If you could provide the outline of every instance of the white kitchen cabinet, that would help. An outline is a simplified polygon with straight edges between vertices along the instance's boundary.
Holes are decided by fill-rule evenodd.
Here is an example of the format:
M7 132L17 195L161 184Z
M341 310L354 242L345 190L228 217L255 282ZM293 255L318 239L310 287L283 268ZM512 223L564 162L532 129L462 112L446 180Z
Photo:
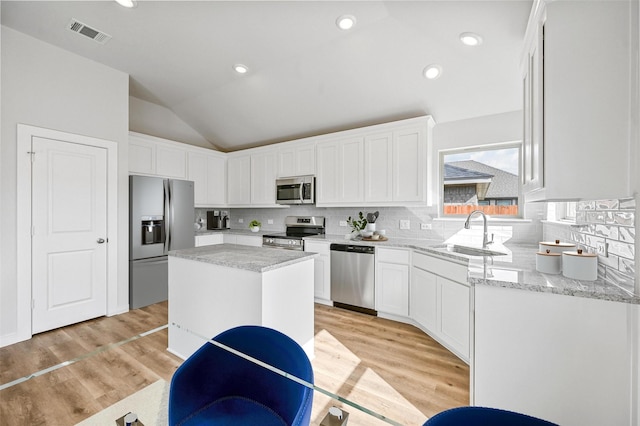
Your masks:
M277 151L273 149L257 153L251 154L251 205L276 205L276 189L275 185L277 174Z
M128 157L129 163L129 172L133 174L156 175L156 144L149 140L145 139L140 134L140 136L130 133L129 136L129 153Z
M235 244L242 245L260 247L262 246L262 236L240 235L239 233L237 236L236 234L236 239Z
M186 151L183 144L147 135L131 132L129 134L129 172L133 174L142 174L169 178L186 179L187 175L187 166Z
M226 244L236 244L241 245L261 247L262 245L262 236L256 236L239 234L229 233L228 232L223 234L223 242Z
M466 362L470 361L471 327L471 290L467 282L467 266L422 253L414 252L412 259L411 294L411 302L410 317L426 332Z
M228 169L227 176L227 199L229 205L251 205L251 155L245 154L243 155L229 156L227 160L227 165Z
M230 154L227 159L228 178L227 191L228 204L232 206L261 207L277 207L275 200L275 183L277 171L277 150L273 148L267 149L245 150L240 154Z
M419 268L413 267L410 285L410 317L428 330L437 330L437 314L438 310L437 293L437 275Z
M278 151L278 177L286 177L310 175L315 175L315 142L292 142L283 144Z
M424 125L420 125L400 129L393 132L393 158L392 169L393 193L392 200L398 202L426 202L426 169L427 159L426 155L427 147L427 139L425 134L427 130Z
M410 251L405 249L377 248L376 252L375 295L375 303L376 309L379 313L395 315L405 318L409 316L409 275Z
M346 138L331 140L319 143L316 148L317 158L317 175L316 184L317 204L353 205L364 200L364 175L363 171L364 161L363 153L364 141L364 136L355 136Z
M217 233L216 234L212 234L196 235L195 240L195 247L198 247L207 245L211 245L222 244L224 240L223 234Z
M529 22L522 62L525 79L525 108L523 144L523 180L525 201L618 198L631 196L630 180L631 168L628 158L634 140L628 129L633 106L629 96L635 89L633 74L635 65L627 40L632 38L635 31L633 21L628 19L629 9L628 2L587 1L543 2Z
M371 202L387 202L393 200L393 147L394 143L393 132L378 133L380 134L369 135L365 137L364 154L364 196L366 201Z
M322 136L316 147L317 177L317 204L321 206L380 206L391 205L424 204L428 202L427 191L427 167L429 156L431 133L434 123L431 117L421 117Z
M226 171L226 162L225 155L221 153L209 153L204 150L189 151L187 159L188 163L188 180L194 181L194 202L196 207L209 207L226 206L226 201L227 180Z
M480 285L475 286L475 341L472 377L474 399L472 405L498 407L542 418L557 424L569 426L588 425L637 425L637 417L638 397L633 388L633 379L638 362L637 347L630 347L629 336L638 336L638 305L572 296Z
M330 283L331 285L330 262L330 242L305 240L304 252L318 253L318 255L315 259L314 276L314 296L317 302L326 304L330 304L331 298Z

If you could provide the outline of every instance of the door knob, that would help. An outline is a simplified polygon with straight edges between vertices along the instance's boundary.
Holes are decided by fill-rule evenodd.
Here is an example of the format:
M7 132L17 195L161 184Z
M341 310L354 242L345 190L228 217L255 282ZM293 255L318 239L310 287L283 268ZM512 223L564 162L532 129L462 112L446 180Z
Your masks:
M102 238L98 238L97 241L98 244L103 244L105 241L106 240Z

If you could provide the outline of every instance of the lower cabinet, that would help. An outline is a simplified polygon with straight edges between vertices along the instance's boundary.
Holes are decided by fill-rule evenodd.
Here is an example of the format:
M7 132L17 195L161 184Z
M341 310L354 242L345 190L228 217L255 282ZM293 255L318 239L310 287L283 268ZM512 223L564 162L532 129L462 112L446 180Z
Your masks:
M376 253L375 289L375 305L378 312L405 317L409 317L409 280L410 250L403 249L377 248Z
M223 234L206 234L202 235L196 235L195 240L195 246L198 247L202 246L211 245L222 244L224 241Z
M246 235L227 233L216 233L212 234L197 235L195 239L195 246L197 247L206 245L223 244L223 243L230 244L236 244L250 246L255 246L259 247L262 246L262 236L256 236Z
M330 243L305 240L305 252L319 253L315 259L314 274L314 296L317 302L327 304L331 304L331 291L330 287L331 283L330 262Z
M470 288L466 283L467 267L462 265L419 253L414 253L410 290L411 294L410 315L427 333L468 363L470 358L470 331L471 327L470 302L471 293Z

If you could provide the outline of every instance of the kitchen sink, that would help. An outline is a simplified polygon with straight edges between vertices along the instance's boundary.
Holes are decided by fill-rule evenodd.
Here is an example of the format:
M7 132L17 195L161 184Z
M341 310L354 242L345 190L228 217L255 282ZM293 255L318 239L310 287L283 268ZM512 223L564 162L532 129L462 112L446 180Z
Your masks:
M487 256L502 256L508 254L501 252L497 251L486 248L473 247L453 244L455 245L447 245L447 251L452 252L463 254L469 256L480 256L478 257Z

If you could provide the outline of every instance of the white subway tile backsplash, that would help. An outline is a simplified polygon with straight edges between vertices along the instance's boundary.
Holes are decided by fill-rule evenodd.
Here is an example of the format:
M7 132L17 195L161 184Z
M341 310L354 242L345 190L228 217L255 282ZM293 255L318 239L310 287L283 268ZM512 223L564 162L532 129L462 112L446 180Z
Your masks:
M605 279L633 292L635 284L634 280L635 274L635 216L636 202L634 197L625 199L609 199L578 202L576 206L576 224L569 227L552 223L544 223L543 235L547 239L563 239L581 245L590 252L596 252L599 244L606 244L608 257L598 256L599 265L598 272L600 277Z

